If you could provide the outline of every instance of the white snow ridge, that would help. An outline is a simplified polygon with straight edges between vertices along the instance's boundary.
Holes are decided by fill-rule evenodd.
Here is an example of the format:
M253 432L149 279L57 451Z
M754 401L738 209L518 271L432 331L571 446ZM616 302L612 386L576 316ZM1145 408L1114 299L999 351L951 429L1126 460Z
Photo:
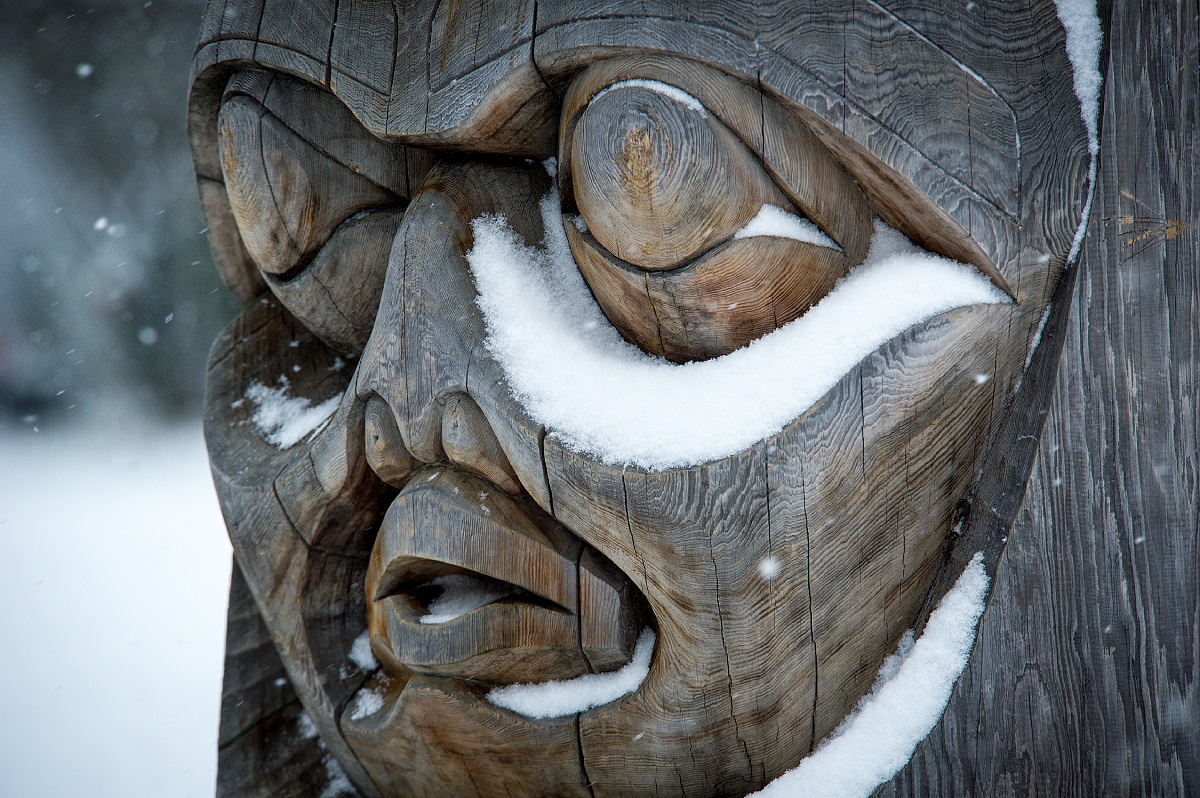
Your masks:
M901 770L939 720L974 645L976 625L983 611L988 579L978 552L931 615L920 638L914 642L911 631L905 634L896 653L885 661L873 687L846 719L799 765L753 795L763 798L798 798L817 795L823 798L865 798Z
M1074 262L1080 250L1087 227L1094 195L1099 147L1098 131L1101 89L1103 82L1099 62L1103 39L1103 32L1099 21L1095 0L1055 0L1058 17L1065 30L1068 57L1072 66L1075 93L1080 104L1080 113L1088 134L1090 161L1088 198L1067 259L1068 264Z
M656 637L651 629L644 629L637 642L631 661L617 671L589 674L572 679L534 684L516 684L494 689L487 694L487 700L493 704L533 718L541 719L567 716L609 703L638 689L648 674Z
M540 203L547 239L544 246L532 246L516 235L502 216L486 215L472 221L475 244L466 257L475 277L479 304L487 327L486 346L502 367L510 387L531 417L573 449L614 465L632 465L652 470L689 466L733 455L774 434L809 408L865 357L908 328L955 308L1008 302L1008 298L975 268L927 253L878 220L868 258L804 315L736 351L708 361L676 364L648 354L624 340L598 307L570 254L555 190ZM767 229L780 230L777 218Z

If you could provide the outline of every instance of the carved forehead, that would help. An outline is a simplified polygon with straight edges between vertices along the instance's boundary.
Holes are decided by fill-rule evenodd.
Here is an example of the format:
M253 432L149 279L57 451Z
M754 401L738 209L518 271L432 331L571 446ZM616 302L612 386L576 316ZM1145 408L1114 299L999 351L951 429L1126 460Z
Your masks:
M254 272L237 243L220 188L222 178L216 143L217 110L228 76L239 69L266 67L330 89L371 133L388 140L445 150L543 157L555 154L561 98L573 76L597 60L631 52L664 52L704 61L792 105L808 109L855 139L941 207L988 255L1013 285L1018 257L1065 257L1081 218L1087 184L1088 152L1060 22L1052 0L961 5L957 0L894 0L836 5L817 0L782 2L614 2L553 0L492 2L484 4L417 0L408 4L371 0L215 0L208 5L193 68L189 123L195 162L216 251L226 276ZM257 294L256 279L249 279L241 298Z
M331 88L375 134L407 142L541 157L553 153L556 94L570 75L597 58L632 50L667 52L698 58L812 108L853 134L875 135L874 126L894 133L899 146L914 148L936 164L952 161L921 133L932 128L943 142L972 127L1003 157L1016 152L1019 129L1045 122L1073 100L1062 32L1051 0L1019 4L953 4L936 0L831 5L817 0L782 2L602 2L509 0L483 4L426 0L392 3L375 0L227 0L207 5L193 76L215 65L251 62L299 75ZM1009 210L1011 186L986 186L983 192ZM905 85L903 98L891 91L872 93L872 85L892 87ZM1033 89L1043 97L1036 105L1021 100ZM1045 94L1051 83L1066 89Z

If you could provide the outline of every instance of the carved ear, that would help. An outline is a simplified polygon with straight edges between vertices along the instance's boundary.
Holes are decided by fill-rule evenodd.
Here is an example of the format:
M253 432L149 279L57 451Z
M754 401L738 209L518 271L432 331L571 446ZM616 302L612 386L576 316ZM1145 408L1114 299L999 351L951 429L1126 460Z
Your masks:
M227 86L219 114L218 133L222 169L234 218L244 244L271 288L288 310L325 342L349 354L363 350L377 306L393 237L410 195L411 180L426 171L431 158L419 151L383 142L364 130L346 107L327 91L295 79L262 71L236 73Z
M578 267L605 313L626 338L648 352L679 362L717 357L740 347L802 315L867 255L876 215L932 251L974 265L1011 293L989 258L945 212L864 149L808 112L790 108L723 72L677 57L643 55L617 58L591 65L574 79L565 95L560 138L560 183L565 211L579 212L565 227ZM746 226L760 214L776 216L776 224Z

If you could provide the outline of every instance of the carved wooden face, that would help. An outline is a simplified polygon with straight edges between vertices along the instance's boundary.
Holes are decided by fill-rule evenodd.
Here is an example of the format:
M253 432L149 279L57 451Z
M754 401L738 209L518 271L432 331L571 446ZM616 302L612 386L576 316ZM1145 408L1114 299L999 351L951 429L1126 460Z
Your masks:
M305 4L305 10L233 1L210 5L196 60L190 120L201 191L219 268L246 308L212 349L205 425L216 483L239 564L306 710L329 749L365 795L747 793L796 764L855 705L917 615L945 555L958 513L1012 395L1084 211L1088 150L1053 3L946 11L937 2L879 2L831 12L824 3L638 3L620 12L583 3L469 5L420 3L407 10L364 0ZM621 338L664 363L716 363L803 316L866 257L877 217L927 251L967 264L1016 301L960 307L913 325L846 369L810 408L736 451L688 465L621 460L558 429L515 383L486 324L468 255L477 244L473 220L495 214L531 246L561 231L589 291ZM562 679L624 667L645 628L655 636L649 673L632 693L583 711L536 720L487 699L495 686ZM824 239L738 234L769 205ZM547 217L539 205L555 187L561 206ZM643 395L646 412L661 413L665 396ZM333 415L308 435L301 398L312 418Z

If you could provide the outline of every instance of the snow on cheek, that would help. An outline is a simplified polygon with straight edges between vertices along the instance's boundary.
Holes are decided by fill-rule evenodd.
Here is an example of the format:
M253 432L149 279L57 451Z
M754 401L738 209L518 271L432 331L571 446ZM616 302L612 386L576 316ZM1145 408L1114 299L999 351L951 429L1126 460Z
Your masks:
M350 711L350 720L360 720L376 713L383 708L384 702L382 695L369 688L364 688L358 692Z
M364 630L355 640L348 655L350 660L361 670L365 672L372 672L378 669L379 665L371 650L368 632Z
M246 397L256 407L251 419L266 441L282 450L288 449L318 429L336 411L342 397L335 396L314 407L308 398L288 396L289 383L286 377L279 377L279 387L271 388L256 381L246 389ZM233 404L238 407L241 400Z
M800 764L754 795L763 798L790 798L794 796L821 796L825 798L866 798L903 768L917 747L938 722L974 645L976 625L983 612L988 579L982 563L982 554L977 554L931 615L920 638L914 641L911 631L904 635L896 652L883 663L873 687L848 717Z
M1008 302L1007 298L975 268L931 255L879 221L867 259L803 316L742 348L716 359L679 365L651 356L624 340L600 310L570 255L555 190L540 203L547 239L542 247L528 246L499 215L482 216L472 223L475 244L466 257L475 277L479 304L487 327L486 346L502 368L511 389L530 415L571 448L612 465L631 465L656 470L695 465L733 455L774 434L809 408L862 359L912 326L957 307ZM763 229L780 231L774 222Z

